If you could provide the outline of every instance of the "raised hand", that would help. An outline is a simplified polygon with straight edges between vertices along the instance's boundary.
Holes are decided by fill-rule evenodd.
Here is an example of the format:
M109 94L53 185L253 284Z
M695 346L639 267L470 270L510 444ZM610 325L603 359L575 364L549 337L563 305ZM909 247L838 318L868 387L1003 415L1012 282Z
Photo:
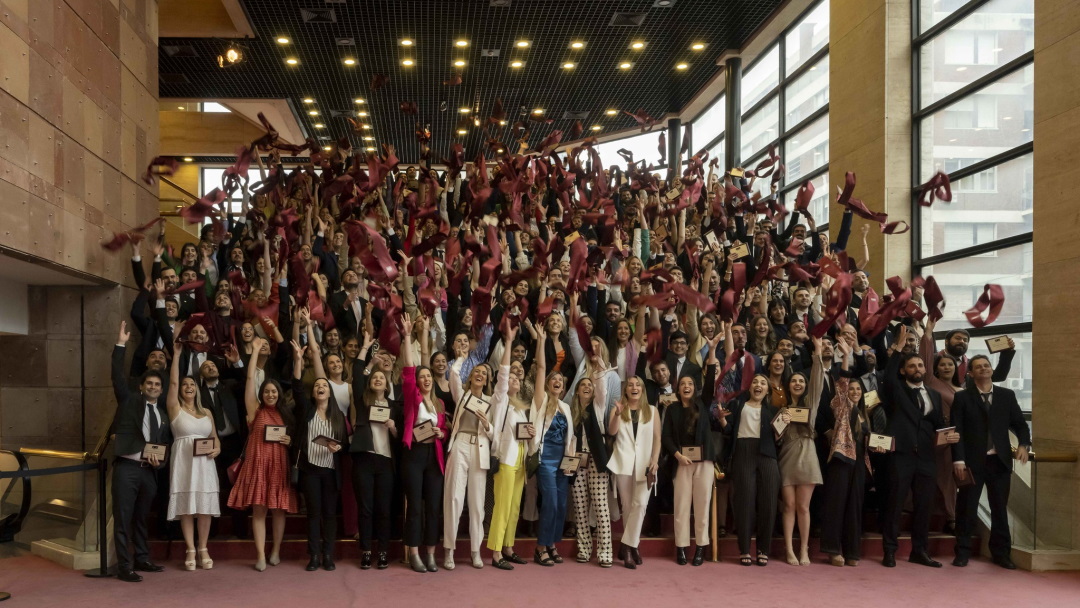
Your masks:
M411 337L414 324L410 316L407 312L403 312L401 317L402 323L402 327L403 335L407 337Z
M130 333L126 327L126 321L122 321L119 328L118 339L118 344L125 345L129 341L130 337Z

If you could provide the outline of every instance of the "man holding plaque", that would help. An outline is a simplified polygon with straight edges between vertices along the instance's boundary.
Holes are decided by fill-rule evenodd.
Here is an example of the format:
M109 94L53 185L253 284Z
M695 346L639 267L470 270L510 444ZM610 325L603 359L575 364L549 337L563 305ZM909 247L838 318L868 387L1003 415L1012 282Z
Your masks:
M1030 432L1013 391L993 385L994 371L987 355L975 355L969 365L975 389L957 392L952 411L952 421L961 440L952 446L954 473L961 487L958 500L957 527L954 566L966 566L971 554L971 531L976 521L979 500L985 484L991 515L991 530L989 544L994 563L1006 569L1017 568L1011 559L1011 540L1007 510L1013 461L1008 433L1010 429L1019 438L1015 457L1022 465L1028 461L1031 441Z
M966 355L971 337L965 329L952 329L945 336L945 348L939 352L950 354L958 360L957 370L955 378L958 385L966 385L967 390L971 390L974 385L968 378L969 360ZM1001 382L1008 378L1011 368L1011 364L1015 354L1015 342L1007 336L1002 336L1007 347L1000 350L990 350L993 352L1001 352L997 367L993 371L992 382ZM994 341L987 346L994 349Z
M885 435L893 437L895 450L891 455L889 463L889 496L882 528L884 556L882 562L885 567L895 567L895 554L898 547L899 526L904 504L910 491L914 508L911 533L912 547L909 562L937 568L942 565L928 555L929 524L933 498L936 491L936 430L945 427L940 394L924 385L926 370L923 360L916 354L900 353L901 346L906 344L911 330L901 324L897 339L891 347L883 382L882 401L889 417ZM955 443L960 437L954 433L949 433L948 442Z
M160 371L151 370L144 372L136 393L129 392L126 375L123 368L126 345L130 337L125 322L121 322L118 340L113 350L111 372L114 392L117 402L117 409L112 426L117 457L114 462L112 492L114 543L117 556L117 575L120 580L128 582L139 582L143 579L137 572L161 572L164 568L151 562L147 537L147 521L157 488L155 470L164 464L159 448L170 444L169 419L161 396L164 378ZM128 544L134 545L134 558Z

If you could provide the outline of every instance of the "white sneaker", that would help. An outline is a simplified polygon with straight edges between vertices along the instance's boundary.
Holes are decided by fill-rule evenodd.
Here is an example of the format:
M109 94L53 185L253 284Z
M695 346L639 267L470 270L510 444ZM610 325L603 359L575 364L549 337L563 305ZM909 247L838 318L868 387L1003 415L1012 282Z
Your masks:
M484 565L481 557L480 552L472 552L472 567L478 569L482 569Z
M444 562L443 567L447 570L452 570L455 568L455 564L452 549L445 550Z

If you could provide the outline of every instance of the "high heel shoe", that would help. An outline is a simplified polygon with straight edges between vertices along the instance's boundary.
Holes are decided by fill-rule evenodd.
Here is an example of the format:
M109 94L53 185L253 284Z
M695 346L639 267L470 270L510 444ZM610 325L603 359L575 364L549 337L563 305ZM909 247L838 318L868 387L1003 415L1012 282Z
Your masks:
M214 562L209 556L207 548L202 548L197 551L204 556L199 560L201 565L202 569L207 570L212 569Z
M624 544L620 543L620 546L618 554L618 559L625 560L627 557L628 547Z
M190 571L196 570L196 561L194 558L189 560L185 560L184 563L185 570ZM195 550L187 550L185 555L190 555L194 556L196 552Z
M534 552L534 562L538 564L546 567L550 567L554 566L554 562L551 558L547 556L546 551L541 551L540 547L537 547Z
M258 559L254 565L254 569L259 572L265 571L267 564L265 558L260 558L262 559Z
M280 564L280 555L276 553L272 553L267 562L270 566L276 566Z
M444 557L443 568L447 570L452 570L455 568L454 553L454 549L446 549L444 553Z
M556 547L552 546L548 546L548 554L552 561L557 564L560 564L564 562L564 560L561 555L558 554Z
M427 572L434 573L438 571L438 568L436 564L435 556L433 552L427 554L425 560L425 564Z
M410 565L414 572L422 573L426 573L427 569L425 565L418 554L412 554L408 557Z

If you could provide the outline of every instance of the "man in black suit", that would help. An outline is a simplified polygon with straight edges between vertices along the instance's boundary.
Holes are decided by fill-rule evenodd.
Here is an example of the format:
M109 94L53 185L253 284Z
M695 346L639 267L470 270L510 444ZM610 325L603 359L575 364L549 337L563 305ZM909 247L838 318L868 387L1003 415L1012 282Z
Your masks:
M353 269L347 268L342 273L341 279L343 290L331 294L330 299L331 312L335 321L335 325L339 330L344 341L353 336L362 336L363 330L364 308L368 305L367 301L360 296L360 277Z
M1013 391L993 385L994 372L988 356L977 355L971 358L969 368L976 389L957 392L952 410L952 421L961 440L952 447L954 472L959 480L967 476L974 482L961 488L958 499L957 528L954 566L966 566L971 554L971 531L976 521L980 497L985 484L991 513L991 531L989 543L994 563L1007 569L1017 569L1011 558L1011 539L1007 512L1013 460L1010 452L1009 429L1018 437L1017 459L1022 463L1027 463L1031 441L1030 432Z
M960 382L964 382L966 390L971 390L974 384L968 373L969 369L969 360L966 355L970 340L970 334L965 329L953 329L946 333L945 346L938 354L949 354L958 360L956 375ZM1008 378L1011 368L1011 364L1016 352L1015 343L1012 339L1007 337L1009 348L1002 351L998 361L998 366L993 372L992 382L1001 382Z
M128 582L140 582L143 578L135 571L150 572L161 572L164 568L151 562L147 537L147 518L157 490L157 484L154 471L165 462L152 453L145 461L142 456L146 443L169 445L170 441L169 420L162 393L164 382L162 372L151 370L144 373L137 393L130 392L123 368L127 341L131 337L126 328L126 322L122 322L117 343L113 349L111 370L113 387L118 407L113 421L112 432L115 439L115 457L112 487L114 541L118 565L118 579ZM129 541L134 545L134 560L129 545Z
M689 340L687 333L680 331L674 331L669 338L669 350L665 358L672 378L677 382L681 377L691 377L700 385L702 378L701 366L689 360L688 355Z
M231 486L226 470L243 452L247 434L246 411L242 411L232 385L221 378L222 371L215 360L204 361L199 369L201 400L203 407L211 410L220 443L220 454L215 460L219 482L222 514L227 511L232 515L232 533L241 538L246 538L246 513L226 507Z
M917 354L890 353L888 365L885 371L882 400L888 416L886 434L894 438L894 451L891 455L889 467L890 490L882 532L884 555L882 563L887 567L895 567L895 554L898 547L899 526L904 504L910 490L914 508L911 533L912 545L909 562L940 568L942 563L933 560L928 553L930 513L936 491L936 430L945 427L940 394L924 385L925 365ZM902 325L896 344L904 344L911 330ZM948 443L956 443L960 438L956 433L947 433Z

